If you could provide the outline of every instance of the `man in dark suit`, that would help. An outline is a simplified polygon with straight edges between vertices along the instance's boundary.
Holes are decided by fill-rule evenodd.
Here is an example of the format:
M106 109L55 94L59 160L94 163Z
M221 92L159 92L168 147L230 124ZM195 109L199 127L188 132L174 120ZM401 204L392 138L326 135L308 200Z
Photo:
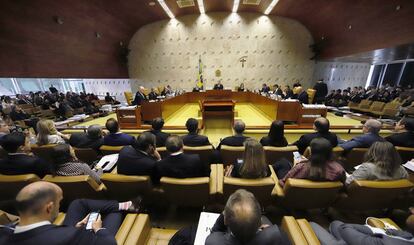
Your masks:
M85 245L89 244L110 245L116 245L115 236L122 222L122 216L121 212L128 211L136 212L139 208L137 200L120 203L115 201L80 199L72 202L68 209L62 226L57 226L52 224L59 212L60 202L63 198L63 192L61 188L55 184L42 181L37 181L26 186L17 194L16 201L16 208L20 217L19 223L15 226L6 226L0 227L0 244L12 244L16 245L39 244L57 245L58 244L78 244ZM92 229L87 230L86 225L88 221L88 217L91 212L99 212L98 218L92 222ZM100 215L104 216L103 221Z
M362 135L355 137L348 141L344 141L344 142L339 144L340 147L344 149L345 153L350 151L354 148L368 148L375 142L380 141L384 141L384 140L379 134L382 125L380 124L382 123L377 120L373 119L368 119L365 123L362 130L363 131L363 135Z
M71 136L69 140L69 144L74 147L79 148L91 148L95 150L99 150L99 149L103 144L104 140L103 139L101 126L96 124L94 125L89 126L86 133L77 133L71 134Z
M323 104L328 93L328 89L327 84L322 80L324 79L319 79L315 85L314 85L313 89L316 90L314 99L316 104Z
M214 85L213 89L216 90L223 90L224 89L223 85L222 85L220 80Z
M329 120L323 117L322 117L315 119L313 126L314 130L317 132L309 134L303 135L302 135L299 140L292 144L297 146L299 150L299 151L302 155L306 149L310 144L311 141L316 138L324 138L326 139L331 143L332 147L336 147L338 144L338 142L336 134L329 132L330 124Z
M155 142L156 140L154 135L148 132L145 132L137 137L136 143L132 146L126 146L120 151L117 163L116 162L118 174L131 175L146 175L150 176L154 179L155 170L157 161L161 160L160 156L156 149L156 145Z
M141 85L136 93L134 100L132 101L132 105L141 105L142 101L147 100L147 96L144 94L145 88L142 86Z
M274 84L276 85L273 85L273 94L277 95L283 98L283 92L281 88L280 88L278 84Z
M302 87L298 87L299 89L298 88L298 93L297 98L301 104L309 104L309 98L307 93Z
M219 151L221 147L221 145L236 146L243 146L245 140L249 138L249 137L244 136L243 133L245 129L245 124L244 122L240 120L235 120L233 128L235 132L235 135L226 137L227 138L222 139L217 148Z
M268 219L267 217L261 215L261 209L260 205L252 193L240 188L230 196L227 202L223 213L220 215L212 229L211 233L207 238L205 244L208 245L236 245L240 244L251 245L274 245L272 244L284 245L291 244L287 236L277 225L273 225Z
M154 119L151 121L152 128L150 131L146 131L155 135L156 137L156 146L159 147L164 147L165 145L166 139L171 135L167 133L165 133L161 131L164 125L164 121L162 118L158 117Z
M155 92L154 88L151 88L151 91L148 95L149 100L157 100L158 94Z
M412 118L403 118L396 124L395 129L396 133L392 135L386 137L385 139L391 143L395 146L406 147L414 147L414 119Z
M5 136L10 133L10 129L6 122L4 120L0 119L0 145L3 141L4 140L4 136Z
M198 120L197 120L193 118L189 118L186 123L186 127L189 133L186 135L182 137L184 145L193 147L210 145L210 143L208 137L201 135L198 134Z
M52 94L57 93L58 93L58 91L52 84L49 88L49 90Z
M265 83L263 85L262 83L262 88L260 89L260 93L268 93L270 91L270 87L266 85L268 84Z
M6 158L0 159L0 173L3 174L8 175L31 174L35 174L42 178L43 177L50 172L50 167L47 162L43 160L36 156L31 156L25 153L30 147L28 142L24 134L19 132L14 132L5 136L3 140L1 145L4 150L8 153Z
M160 178L164 176L166 177L181 178L202 177L209 176L209 166L201 161L198 155L192 154L183 154L183 144L182 139L178 136L173 135L169 137L166 142L166 147L170 155L157 163L157 177L155 180L156 183Z
M111 118L107 120L106 124L106 128L109 132L109 134L104 137L104 145L115 146L133 145L135 143L135 139L134 137L124 133L120 132L119 125L117 121L113 118Z
M282 98L285 99L290 99L294 97L294 95L292 90L289 85L285 85Z

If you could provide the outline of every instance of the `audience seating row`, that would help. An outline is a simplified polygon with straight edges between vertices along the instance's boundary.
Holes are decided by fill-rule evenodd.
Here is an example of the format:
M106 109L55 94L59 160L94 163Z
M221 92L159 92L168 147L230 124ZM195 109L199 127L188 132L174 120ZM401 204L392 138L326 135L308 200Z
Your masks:
M208 204L223 203L236 190L242 188L252 192L263 206L270 204L274 204L290 209L305 209L335 207L341 209L355 211L408 206L413 199L409 192L414 186L409 180L381 181L355 181L348 186L345 192L341 192L343 184L339 182L319 182L302 179L288 179L283 188L278 183L278 179L271 168L272 173L270 177L259 179L243 179L224 176L224 169L222 164L212 164L210 177L189 178L179 179L165 177L161 178L159 187L153 188L149 176L127 176L115 174L103 174L101 186L95 182L88 176L45 176L44 180L55 183L63 189L66 203L78 198L104 198L122 201L128 200L142 194L146 199L164 202L181 206L190 206L201 207ZM13 199L19 189L30 182L41 180L36 175L0 176L0 182L1 200Z
M358 103L353 102L349 102L348 106L352 110L371 114L380 117L386 116L389 117L396 117L400 111L400 107L402 106L403 102L400 102L396 100L386 103L378 101L373 101L365 99ZM414 103L411 104L411 105L406 108L403 112L403 114L410 115L414 115Z

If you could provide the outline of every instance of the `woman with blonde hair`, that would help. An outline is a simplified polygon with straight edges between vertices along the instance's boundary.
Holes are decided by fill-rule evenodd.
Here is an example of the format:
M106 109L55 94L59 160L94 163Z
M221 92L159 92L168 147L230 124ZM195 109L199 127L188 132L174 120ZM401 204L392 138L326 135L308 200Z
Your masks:
M393 180L404 179L408 177L408 173L401 164L402 161L400 156L393 145L389 142L375 142L369 149L365 156L365 162L360 165L351 175L347 177L346 184L350 184L355 180Z
M226 171L226 175L233 177L253 179L258 178L262 178L270 176L270 172L268 164L266 163L264 150L262 145L258 141L254 139L249 139L244 142L245 149L243 159L238 159L236 163L230 166Z
M54 144L65 144L65 139L68 140L69 136L62 134L56 130L54 123L52 120L40 120L37 124L37 133L38 131L37 140L37 144L39 145Z

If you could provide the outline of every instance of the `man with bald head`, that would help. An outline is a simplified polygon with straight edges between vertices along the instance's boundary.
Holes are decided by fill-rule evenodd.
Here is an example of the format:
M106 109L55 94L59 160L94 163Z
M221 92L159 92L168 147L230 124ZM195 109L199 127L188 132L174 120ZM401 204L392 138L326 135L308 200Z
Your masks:
M59 244L98 244L109 245L116 244L115 235L122 221L122 215L119 211L136 211L137 204L133 201L121 203L114 201L79 199L72 202L68 209L62 226L57 226L52 224L59 213L60 203L63 198L63 193L60 187L52 183L41 181L37 181L26 186L17 194L16 201L16 208L20 217L20 221L15 227L11 226L0 227L0 244L13 244L17 245L36 244L46 244L50 245ZM100 212L97 220L92 223L92 230L86 230L85 227L87 223L90 212ZM103 222L100 215L105 216Z
M132 101L132 105L141 105L142 101L146 100L148 99L146 95L145 94L145 88L142 86L141 85L136 93L134 100Z
M241 120L235 120L234 122L233 129L235 133L233 136L229 136L221 140L217 148L217 150L220 150L221 146L221 145L236 146L242 146L244 145L244 141L250 137L248 137L244 136L243 133L245 129L245 123Z
M338 144L338 140L336 134L332 133L328 130L330 129L330 124L329 120L323 117L320 117L314 120L313 128L317 132L304 135L301 136L299 140L292 144L297 146L298 148L300 153L303 154L307 147L309 146L311 141L316 138L325 138L331 143L332 147L336 147Z
M227 202L223 213L220 215L212 229L212 233L206 239L206 245L225 245L240 244L251 245L256 244L265 245L276 244L280 245L291 244L285 233L279 229L277 225L272 225L270 221L265 217L261 215L261 209L260 205L253 194L243 189L239 189L230 196Z
M95 124L89 126L86 133L75 133L71 134L71 136L69 140L69 144L74 147L79 148L91 148L97 151L99 150L99 149L103 144L103 133L102 129L100 125Z
M363 135L358 136L353 138L350 140L343 143L339 144L340 147L344 149L345 153L350 151L354 148L368 148L375 142L379 141L381 142L385 140L379 135L379 133L382 126L382 125L380 121L373 119L368 119L364 124L362 129Z

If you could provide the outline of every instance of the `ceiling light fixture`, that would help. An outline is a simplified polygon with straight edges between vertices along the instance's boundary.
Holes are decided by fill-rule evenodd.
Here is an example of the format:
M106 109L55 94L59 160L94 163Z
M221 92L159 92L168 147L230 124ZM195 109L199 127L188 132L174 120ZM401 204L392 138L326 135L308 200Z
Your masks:
M240 0L234 0L232 11L234 13L236 13L238 9Z
M267 8L264 13L265 15L269 15L271 11L272 11L279 1L280 0L272 0L272 1Z
M175 17L174 15L166 4L164 0L158 0L158 2L161 6L167 15L172 19L176 18Z
M197 0L198 6L200 13L201 14L205 14L205 10L203 0Z

